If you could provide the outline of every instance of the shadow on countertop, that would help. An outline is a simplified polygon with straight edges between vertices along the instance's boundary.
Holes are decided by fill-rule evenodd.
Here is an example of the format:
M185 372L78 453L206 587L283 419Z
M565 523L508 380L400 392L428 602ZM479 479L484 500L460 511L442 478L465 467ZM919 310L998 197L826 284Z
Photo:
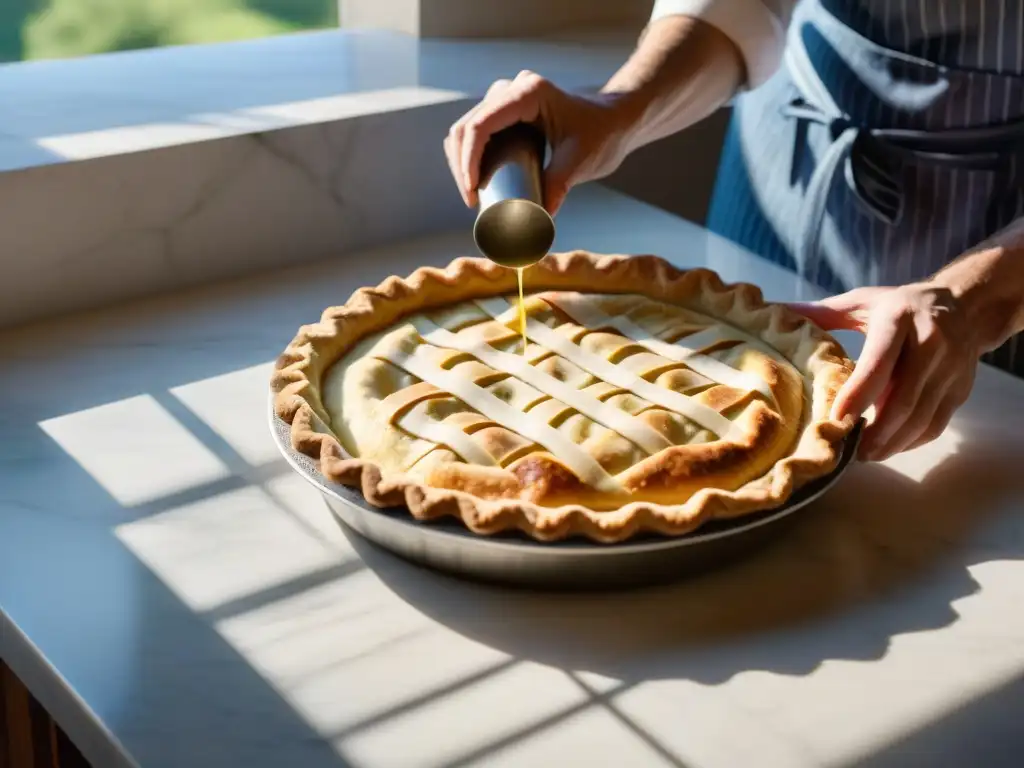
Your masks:
M943 628L959 619L953 603L979 590L967 567L993 559L1024 559L1024 544L1011 518L982 512L998 509L1001 500L1024 491L1024 477L1012 455L989 453L978 444L967 443L919 482L881 464L858 464L779 541L740 564L668 586L602 594L537 594L480 585L428 573L345 531L366 564L403 599L437 621L463 635L517 657L568 670L595 672L629 683L662 679L688 679L710 685L719 684L744 671L761 670L787 675L807 675L827 660L876 660L884 656L894 636Z
M1020 765L1020 757L1024 744L1024 737L1020 725L1024 712L1024 675L1019 675L999 688L969 702L854 764L859 768L960 768L966 764L996 768L1015 768Z

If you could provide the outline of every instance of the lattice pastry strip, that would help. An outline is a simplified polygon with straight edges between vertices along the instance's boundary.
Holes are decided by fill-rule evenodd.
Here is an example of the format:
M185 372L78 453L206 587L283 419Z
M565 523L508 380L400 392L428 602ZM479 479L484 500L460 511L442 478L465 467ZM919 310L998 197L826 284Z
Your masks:
M721 325L713 325L672 342L661 340L657 334L647 330L631 320L628 315L608 316L578 293L566 292L542 294L541 298L559 308L581 325L591 329L611 328L655 353L667 359L686 363L688 367L712 380L735 388L761 392L771 403L773 396L767 383L757 377L732 368L711 356L700 354L699 350L715 346L724 342L735 341L748 342L749 336Z
M515 424L515 431L543 446L559 458L577 477L588 485L607 493L616 494L622 492L622 488L591 455L582 450L563 434L542 420L523 418L523 412L513 407L486 389L452 371L434 365L429 355L422 352L424 346L394 345L374 350L374 354L407 371L420 379L452 394L486 417L508 428Z
M663 372L662 378L684 379L673 387L661 387L661 380L652 385L666 391L712 384L707 380L679 367L679 361L648 352L634 352L616 365L634 374L632 379L619 378L619 384L628 381L629 389L596 379L569 360L534 349L532 360L497 349L487 342L507 338L507 332L496 330L464 311L441 318L460 329L454 333L422 315L409 320L424 342L473 356L485 365L476 365L477 384L504 372L516 377L524 412L533 425L526 433L537 445L521 438L514 450L504 450L501 456L494 456L458 426L432 421L422 400L449 394L431 384L445 380L420 364L402 365L409 358L393 349L384 349L381 358L431 378L388 396L382 404L383 410L394 409L393 422L417 437L445 446L464 460L483 466L503 465L541 446L564 458L568 454L570 469L611 491L612 486L606 476L596 472L585 450L567 451L564 441L550 442L554 433L536 427L558 420L564 415L579 421L579 429L589 431L587 418L621 435L650 454L694 438L694 430L674 429L672 419L659 419L660 431L635 416L660 407L635 395L636 381ZM554 340L542 331L540 335L564 350L564 344L591 330L562 323L557 329L560 339ZM483 394L462 383L461 390L478 409L495 416L499 411ZM446 362L444 351L421 347L412 353L422 360L429 358L441 370ZM499 424L488 430L488 443L493 444L498 434L516 431L516 425ZM595 367L591 357L577 346L569 356ZM593 382L580 389L560 380L573 373L577 384ZM686 357L697 357L725 366L718 361L687 348ZM708 338L701 348L722 342L721 337ZM410 457L412 466L429 452ZM619 347L628 346L629 339L621 335ZM734 384L744 382L739 378L722 376ZM634 455L624 464L627 468L639 458ZM590 321L604 321L597 314L591 314ZM638 326L633 326L635 335L646 333ZM562 375L557 377L544 372L543 367ZM664 433L674 433L677 441L669 440ZM534 406L542 392L547 398ZM401 413L412 402L413 408Z
M509 373L540 391L569 405L598 423L615 430L650 454L656 453L672 445L662 435L641 421L620 410L601 401L583 390L578 389L546 373L533 365L522 356L497 350L485 342L472 340L435 325L425 318L415 318L412 323L426 343L466 352L496 370Z
M585 370L613 385L631 391L649 401L681 414L727 440L742 439L742 433L733 422L716 411L699 403L677 392L659 387L634 373L586 350L583 345L577 345L564 335L528 316L526 322L526 333L529 338L564 357ZM494 318L504 323L514 322L515 311L506 298L476 300L477 305Z

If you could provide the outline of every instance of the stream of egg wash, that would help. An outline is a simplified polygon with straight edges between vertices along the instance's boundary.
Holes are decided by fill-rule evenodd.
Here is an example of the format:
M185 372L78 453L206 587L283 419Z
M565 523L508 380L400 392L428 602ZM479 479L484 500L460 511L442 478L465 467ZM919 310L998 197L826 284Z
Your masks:
M520 328L522 339L522 354L526 356L527 346L526 323L526 314L524 300L524 290L523 283L524 267L518 267L516 270L517 274L519 298L518 313Z

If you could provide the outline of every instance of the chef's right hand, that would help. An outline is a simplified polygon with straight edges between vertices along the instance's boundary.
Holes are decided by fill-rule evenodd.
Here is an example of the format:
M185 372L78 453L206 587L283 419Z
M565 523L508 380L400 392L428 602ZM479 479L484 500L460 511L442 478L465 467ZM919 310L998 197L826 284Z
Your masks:
M602 95L587 97L567 93L533 72L523 71L513 80L499 80L492 85L483 100L454 123L443 143L450 169L466 205L473 208L478 204L477 191L481 158L486 144L491 135L518 122L534 123L543 130L551 147L551 158L544 172L544 204L552 216L556 213L570 188L576 184L608 175L617 168L627 153L626 138L627 121L614 96Z

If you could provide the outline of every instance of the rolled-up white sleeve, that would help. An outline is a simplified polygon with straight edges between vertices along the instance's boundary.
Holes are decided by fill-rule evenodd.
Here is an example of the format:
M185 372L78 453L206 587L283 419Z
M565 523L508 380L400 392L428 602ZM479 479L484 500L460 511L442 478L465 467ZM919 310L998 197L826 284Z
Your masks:
M747 76L746 89L754 88L769 79L781 63L785 43L786 31L796 0L656 0L651 16L651 22L672 15L683 15L697 18L717 28L735 44L743 58Z

